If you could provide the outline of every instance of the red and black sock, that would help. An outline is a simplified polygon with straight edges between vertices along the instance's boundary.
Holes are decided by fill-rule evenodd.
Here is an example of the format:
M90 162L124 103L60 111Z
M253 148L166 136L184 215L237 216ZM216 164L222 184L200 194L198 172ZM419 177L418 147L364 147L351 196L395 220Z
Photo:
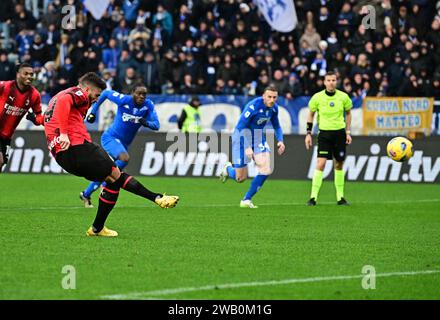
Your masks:
M119 194L120 187L117 181L111 184L107 184L103 189L100 195L99 200L99 204L97 214L92 226L95 233L100 232L103 228L106 220L109 214L115 205L117 201Z
M133 177L123 172L122 172L120 177L117 182L121 182L120 187L125 190L129 192L133 193L149 200L153 202L155 201L157 197L161 197L164 195L156 193L155 193L151 191L146 188L138 181Z
M97 214L95 220L93 224L93 230L95 233L100 232L103 228L106 220L109 214L115 205L117 201L119 194L120 188L150 200L154 202L157 197L162 197L162 194L155 193L147 189L138 181L133 177L123 172L122 171L120 178L113 183L107 184L103 189L99 198L99 204Z

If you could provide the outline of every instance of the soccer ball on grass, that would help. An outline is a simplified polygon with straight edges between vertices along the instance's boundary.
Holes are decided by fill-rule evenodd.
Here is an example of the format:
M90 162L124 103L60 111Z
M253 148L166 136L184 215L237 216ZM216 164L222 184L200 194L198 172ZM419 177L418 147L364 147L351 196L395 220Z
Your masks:
M404 137L395 137L388 142L387 147L387 155L393 160L399 162L403 162L409 159L413 156L413 145L411 141Z

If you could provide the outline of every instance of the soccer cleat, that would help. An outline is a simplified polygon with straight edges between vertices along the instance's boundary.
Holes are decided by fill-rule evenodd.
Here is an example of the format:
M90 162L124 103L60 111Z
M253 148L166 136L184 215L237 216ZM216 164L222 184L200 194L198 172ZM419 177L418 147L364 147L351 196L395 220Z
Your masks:
M87 208L93 208L93 206L91 202L91 198L89 197L84 196L84 193L82 192L80 192L80 197L79 195L80 199L84 202L84 207Z
M316 202L315 198L311 198L307 203L308 206L316 206Z
M225 183L229 177L229 175L227 169L230 166L232 166L232 163L230 162L226 162L225 166L224 166L220 175L219 178L222 183Z
M259 207L255 205L250 201L252 200L241 200L240 203L240 207L243 208L248 208L255 209Z
M100 232L96 233L93 231L93 227L91 227L87 230L86 235L89 236L93 236L112 237L117 237L118 235L118 233L116 231L109 229L108 228L104 226L102 230Z
M158 205L162 208L172 208L176 206L179 200L179 197L177 196L170 196L163 194L163 196L159 198L156 199L155 202Z
M346 200L345 198L341 197L341 199L337 201L337 205L343 205L348 206L349 204Z

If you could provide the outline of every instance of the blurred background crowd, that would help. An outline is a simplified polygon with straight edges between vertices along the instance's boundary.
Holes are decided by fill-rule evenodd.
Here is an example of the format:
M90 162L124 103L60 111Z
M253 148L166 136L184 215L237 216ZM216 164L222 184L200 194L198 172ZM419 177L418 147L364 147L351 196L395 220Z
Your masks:
M418 0L405 1L393 0L328 0L295 0L299 25L290 33L273 32L252 1L218 0L112 0L102 19L96 20L84 8L81 0L0 0L0 81L15 78L14 65L17 61L31 63L36 69L35 86L44 94L51 95L76 83L78 76L89 71L99 72L107 82L108 87L123 92L128 92L135 84L142 82L148 86L150 93L175 94L218 94L259 95L269 83L275 84L281 95L289 99L304 95L311 95L322 88L322 77L326 71L336 71L339 76L339 88L354 96L440 96L440 1ZM364 5L373 5L376 14L375 29L366 29L361 22L368 12ZM76 6L75 16L68 16L65 5Z

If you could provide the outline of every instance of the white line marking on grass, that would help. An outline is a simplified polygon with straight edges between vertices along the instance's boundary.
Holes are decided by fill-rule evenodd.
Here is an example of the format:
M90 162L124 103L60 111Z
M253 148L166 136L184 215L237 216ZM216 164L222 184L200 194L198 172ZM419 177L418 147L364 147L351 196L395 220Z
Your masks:
M164 296L190 292L195 292L216 290L223 289L230 289L248 287L273 286L300 283L309 283L327 281L343 280L356 279L365 277L365 274L358 275L333 276L323 277L302 278L278 280L262 281L225 284L209 285L198 287L188 287L157 290L141 292L136 292L125 294L118 294L101 296L102 299L112 299L116 300L123 299L153 299L157 296ZM376 274L376 277L410 276L440 273L440 270L425 270L421 271L395 272L388 273Z
M50 210L79 210L84 209L85 211L89 211L94 212L94 210L87 209L82 206L53 206L49 207L0 207L0 211L22 210L27 211ZM440 199L417 199L415 200L398 200L372 201L358 201L352 203L354 204L389 204L412 203L423 203L440 202ZM214 204L192 205L178 205L177 208L202 208L225 207L239 207L237 203L229 204ZM291 202L289 203L258 203L258 206L306 206L306 202ZM129 209L130 208L153 208L160 209L152 205L146 204L148 205L140 205L116 206L115 208ZM327 205L329 204L334 205L337 201L319 201L318 205L322 204Z

